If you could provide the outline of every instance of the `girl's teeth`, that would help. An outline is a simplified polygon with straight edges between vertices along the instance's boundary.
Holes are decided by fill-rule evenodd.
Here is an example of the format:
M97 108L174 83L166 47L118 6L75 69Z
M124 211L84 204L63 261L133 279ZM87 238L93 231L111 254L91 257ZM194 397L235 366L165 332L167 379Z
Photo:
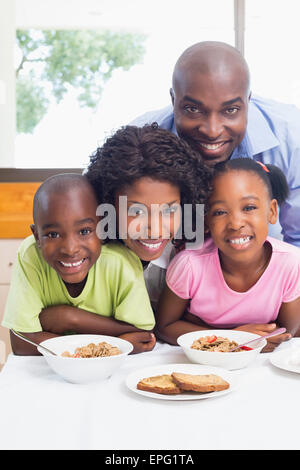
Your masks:
M62 261L60 261L61 263L64 267L76 267L83 263L84 259L83 259L79 261L74 263L66 263Z
M250 242L250 237L244 237L246 238L242 238L229 240L230 243L235 244L243 244L248 242L249 240Z
M212 144L200 143L201 146L209 150L215 150L219 148L223 145L223 141L222 143L214 144Z
M148 248L152 249L156 249L160 247L162 244L162 242L157 243L153 244L142 242L140 239L139 241L140 243Z

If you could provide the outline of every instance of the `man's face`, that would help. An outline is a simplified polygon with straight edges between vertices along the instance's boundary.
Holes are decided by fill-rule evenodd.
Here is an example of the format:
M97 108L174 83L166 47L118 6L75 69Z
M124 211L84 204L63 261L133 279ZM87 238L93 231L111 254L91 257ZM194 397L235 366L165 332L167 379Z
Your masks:
M205 74L191 69L181 73L171 94L174 110L174 118L178 135L186 140L192 148L201 154L206 164L213 166L219 162L228 160L234 150L242 141L246 131L249 95L248 97L248 88L244 80L239 80L234 73L225 73Z

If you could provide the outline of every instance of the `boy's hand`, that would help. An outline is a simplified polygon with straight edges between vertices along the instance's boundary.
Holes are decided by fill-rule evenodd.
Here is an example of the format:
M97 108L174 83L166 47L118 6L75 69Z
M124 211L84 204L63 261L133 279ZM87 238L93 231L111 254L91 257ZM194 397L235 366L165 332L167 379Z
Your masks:
M153 349L156 343L156 339L154 334L150 332L142 331L140 332L136 332L126 333L119 336L119 338L126 340L133 344L134 348L131 354L133 354L150 351Z
M48 307L42 310L39 316L40 323L44 331L50 332L58 334L62 334L66 331L70 329L70 327L72 312L73 307L66 305L62 305L60 306L56 306Z
M278 326L274 323L270 324L248 324L237 327L235 330L246 331L263 336L274 331ZM267 344L261 352L271 352L284 341L287 341L292 338L292 334L285 332L287 333L280 334L267 339Z

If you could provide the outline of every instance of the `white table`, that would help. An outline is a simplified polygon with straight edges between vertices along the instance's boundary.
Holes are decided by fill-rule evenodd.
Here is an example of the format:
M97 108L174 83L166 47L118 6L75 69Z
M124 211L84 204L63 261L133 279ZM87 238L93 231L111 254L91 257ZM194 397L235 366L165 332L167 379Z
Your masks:
M76 385L68 383L54 374L42 357L21 357L10 355L0 375L0 449L63 449L148 450L251 449L300 449L300 374L281 370L270 363L270 354L262 354L250 367L235 372L239 377L239 386L235 391L219 397L192 401L167 401L143 397L126 388L125 379L130 372L146 367L160 364L189 362L178 347L158 343L152 352L129 356L124 366L111 378L101 383L89 385ZM300 344L300 338L281 345L280 349Z

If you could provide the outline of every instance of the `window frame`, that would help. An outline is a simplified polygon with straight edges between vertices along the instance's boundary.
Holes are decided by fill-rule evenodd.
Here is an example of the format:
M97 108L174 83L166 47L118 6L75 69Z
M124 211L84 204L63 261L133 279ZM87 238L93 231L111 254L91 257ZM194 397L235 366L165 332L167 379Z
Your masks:
M34 168L26 169L11 167L0 167L0 182L31 182L42 181L55 174L66 172L70 172L81 173L84 169L84 167L80 168ZM233 0L234 4L234 22L235 42L235 46L239 51L244 56L245 21L245 0ZM10 14L16 11L14 7L8 6L8 2L14 3L10 0L5 0L8 9L10 7ZM15 121L10 124L13 129L12 136L15 132ZM15 111L15 96L12 105L12 106ZM10 143L10 148L14 148L14 144Z

